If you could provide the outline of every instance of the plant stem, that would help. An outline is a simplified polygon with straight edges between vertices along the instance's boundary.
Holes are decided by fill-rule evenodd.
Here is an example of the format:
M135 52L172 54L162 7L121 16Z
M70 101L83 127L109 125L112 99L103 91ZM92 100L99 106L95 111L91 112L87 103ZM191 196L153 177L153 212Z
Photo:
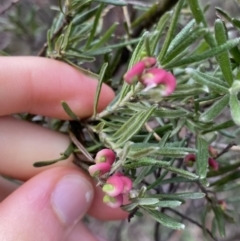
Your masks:
M129 92L120 102L116 102L111 108L111 110L106 109L97 115L95 119L100 119L108 115L113 113L117 108L123 107L126 103L127 102L139 91L141 90L142 86L142 84L141 83L137 83L137 84L133 90L129 91Z

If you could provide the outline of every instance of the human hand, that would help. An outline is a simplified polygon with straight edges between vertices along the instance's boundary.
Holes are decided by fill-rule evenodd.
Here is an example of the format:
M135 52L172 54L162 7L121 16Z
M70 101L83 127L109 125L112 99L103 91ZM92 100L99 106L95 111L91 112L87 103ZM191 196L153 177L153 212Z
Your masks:
M7 116L16 113L27 112L62 119L69 119L61 106L61 100L66 101L74 112L81 118L91 116L97 81L85 76L75 69L61 62L44 58L32 57L0 57L0 151L1 155L0 162L0 174L24 181L24 184L20 186L3 178L0 179L0 201L0 240L37 241L60 241L73 241L77 240L90 241L97 240L80 221L86 212L99 219L106 220L113 220L125 218L127 214L120 209L111 209L102 202L103 195L100 189L96 188L92 180L72 163L73 155L66 160L48 167L34 168L33 163L40 160L50 160L58 158L60 153L67 149L70 141L68 136L53 131L43 127ZM101 110L110 102L114 95L113 91L104 84L101 94L98 108Z

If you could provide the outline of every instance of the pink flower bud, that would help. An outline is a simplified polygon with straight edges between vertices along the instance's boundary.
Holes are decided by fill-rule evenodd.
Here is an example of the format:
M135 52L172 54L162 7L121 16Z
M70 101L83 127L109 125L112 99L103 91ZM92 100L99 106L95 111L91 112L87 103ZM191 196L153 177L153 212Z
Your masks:
M192 167L195 161L196 161L196 157L195 154L189 153L191 154L186 155L184 159L184 162L186 166L191 167Z
M102 190L107 194L112 197L119 196L117 195L121 194L124 188L124 183L120 177L118 176L112 176L108 178L105 185L103 186Z
M210 157L208 159L209 168L210 166L213 170L217 171L219 167L219 166L218 162L214 159Z
M120 176L121 180L123 181L124 187L122 193L122 194L126 194L130 192L132 188L133 184L131 179L128 177L124 176Z
M223 200L218 200L218 203L221 209L224 211L227 209L227 203Z
M121 193L120 195L113 197L106 195L103 197L103 202L109 206L113 208L117 208L121 206L123 203L123 196Z
M167 96L174 92L174 91L176 87L176 80L175 78L171 73L166 71L166 70L158 68L151 68L153 69L149 69L146 73L141 76L141 78L140 82L144 85L146 86L145 91L146 91L155 87L162 84L165 85L165 89L161 91L163 96Z
M208 148L209 154L212 155L210 156L214 158L218 155L218 151L216 149L211 146L209 146Z
M88 170L91 176L95 177L100 176L110 171L111 169L111 165L109 163L103 162L102 163L98 163L94 165L91 165Z
M143 61L141 61L137 63L130 69L125 73L124 77L123 77L126 82L131 85L132 84L136 81L138 80L138 79L144 71L145 69L145 65Z
M132 84L140 78L140 77L143 73L145 69L151 67L156 64L156 58L152 57L145 57L140 61L136 63L136 64L132 66L132 68L127 71L123 77L126 82L131 85Z
M95 162L98 163L100 163L105 162L110 164L111 165L112 165L116 158L116 156L114 152L110 149L102 149L102 150L98 152L95 158Z

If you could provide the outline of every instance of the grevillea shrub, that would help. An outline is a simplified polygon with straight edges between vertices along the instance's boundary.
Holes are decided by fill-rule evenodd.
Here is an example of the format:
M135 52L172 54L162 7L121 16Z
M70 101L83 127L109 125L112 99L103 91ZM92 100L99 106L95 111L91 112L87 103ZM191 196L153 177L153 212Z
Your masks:
M160 0L151 5L151 1L75 0L59 0L60 6L55 6L55 17L47 33L47 37L41 35L45 40L37 55L62 61L99 80L94 103L93 114L89 119L80 120L63 99L62 106L72 121L50 120L42 116L24 114L18 115L24 119L46 125L55 130L69 134L72 142L68 149L63 151L58 160L48 161L41 160L33 165L37 167L65 160L73 152L76 158L74 163L88 172L96 181L96 185L100 185L104 193L103 202L113 208L121 208L129 213L130 224L140 216L150 217L159 224L154 225L155 240L172 240L173 229L182 230L182 240L196 240L193 224L201 229L206 240L231 240L231 232L225 230L239 225L238 205L239 197L239 144L240 106L239 102L240 80L240 61L239 38L232 36L239 36L240 22L226 11L214 5L214 24L208 24L205 16L208 12L207 7L200 4L198 0ZM37 17L24 17L19 10L21 3L10 8L9 16L5 13L0 29L11 31L13 36L27 36L34 40L44 28L37 27L40 20L30 5L27 13ZM103 82L112 87L117 95L106 109L97 114L99 95ZM36 45L28 44L32 51L36 54ZM235 1L236 8L240 9L239 1ZM192 239L183 235L193 235ZM118 17L118 23L112 21ZM21 51L25 56L28 52Z

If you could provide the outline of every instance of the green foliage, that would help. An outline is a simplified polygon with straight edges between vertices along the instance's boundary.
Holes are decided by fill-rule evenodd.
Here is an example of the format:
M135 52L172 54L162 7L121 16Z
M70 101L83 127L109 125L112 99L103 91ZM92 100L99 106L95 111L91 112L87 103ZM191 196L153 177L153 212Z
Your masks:
M220 8L215 8L220 18L215 21L214 26L209 25L205 16L205 11L197 0L180 0L172 10L166 9L154 17L158 10L157 4L140 9L137 19L128 12L127 1L100 0L68 1L62 0L55 9L56 15L48 32L43 46L37 55L66 62L85 74L94 77L98 82L93 109L93 115L88 119L80 120L63 99L62 107L71 119L69 131L63 128L65 122L56 119L55 125L57 130L68 132L73 143L57 160L37 162L34 167L49 165L66 159L73 153L82 153L90 162L101 148L111 148L116 152L117 158L113 165L111 172L98 181L102 186L108 176L120 169L133 180L134 189L129 195L129 204L121 207L129 212L131 217L139 211L149 215L163 226L179 230L184 228L185 219L189 221L188 214L176 211L174 216L170 216L168 209L174 208L184 211L181 205L188 202L205 210L201 218L202 224L197 223L205 235L217 241L217 236L226 236L225 225L234 220L227 210L220 207L219 200L222 196L227 200L232 200L228 193L233 189L239 191L239 158L233 155L229 151L233 145L229 142L234 138L239 142L240 108L239 96L240 86L240 54L239 47L240 39L230 37L228 26L229 21L234 27L235 31L239 31L240 21ZM169 96L162 96L157 88L146 91L140 81L129 85L123 81L124 72L132 68L139 61L150 54L158 60L157 66L173 73L177 80L176 90ZM17 37L28 31L36 36L41 29L36 24L32 15L33 10L18 22L22 15L17 7L15 15L11 13L8 20L1 26L1 30L10 31L17 27ZM114 89L116 96L106 109L97 114L97 110L101 89L104 82ZM124 12L118 22L109 22L107 16L116 6ZM191 168L187 164L185 158L189 153L195 155L196 160ZM220 166L218 170L212 170L208 161L211 155ZM213 215L211 231L205 227L207 218ZM148 22L152 23L143 27L139 34L135 34L137 28ZM209 146L216 148L219 152L215 155L210 153ZM34 120L32 115L21 115L24 120ZM80 162L79 166L87 170L89 163ZM7 55L4 48L1 54Z

